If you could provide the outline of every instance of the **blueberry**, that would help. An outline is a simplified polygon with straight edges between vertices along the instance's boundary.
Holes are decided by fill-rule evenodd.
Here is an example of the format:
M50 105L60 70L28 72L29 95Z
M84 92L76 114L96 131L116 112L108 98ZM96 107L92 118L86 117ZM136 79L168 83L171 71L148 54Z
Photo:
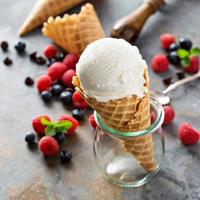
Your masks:
M72 112L72 116L79 121L83 119L84 118L84 114L85 114L83 110L81 109L73 109Z
M74 89L69 87L65 89L67 90L65 91L69 91L73 93L74 93Z
M72 95L73 95L71 91L64 91L60 94L59 98L61 102L65 105L70 105L72 102Z
M43 101L47 103L51 101L52 99L52 95L50 91L43 91L41 94L41 99L42 97Z
M36 138L34 133L28 133L27 135L26 133L25 140L29 145L35 144L35 140Z
M169 51L172 52L173 51L177 51L180 47L178 44L174 43L172 43L169 47Z
M186 50L190 50L192 46L192 41L190 39L184 38L180 38L179 43L181 48L185 49Z
M59 52L58 54L57 52L56 58L55 56L56 61L63 61L65 57L66 54L63 52Z
M26 46L26 44L22 42L18 42L15 46L16 51L19 53L24 53Z
M48 59L46 64L47 64L48 67L54 63L55 61L56 63L56 59L55 58L52 58Z
M181 60L180 59L175 51L174 51L170 53L169 52L168 58L169 62L174 65L179 65Z
M59 84L54 84L51 89L52 94L55 96L59 96L62 92L63 90L63 86Z
M9 47L8 42L4 41L2 41L0 47L1 45L1 48L5 53L8 49L8 45Z
M60 152L60 161L63 163L67 163L71 161L72 157L72 153L68 150L64 150Z
M59 144L63 144L65 140L65 134L61 133L57 133L54 137L57 141Z

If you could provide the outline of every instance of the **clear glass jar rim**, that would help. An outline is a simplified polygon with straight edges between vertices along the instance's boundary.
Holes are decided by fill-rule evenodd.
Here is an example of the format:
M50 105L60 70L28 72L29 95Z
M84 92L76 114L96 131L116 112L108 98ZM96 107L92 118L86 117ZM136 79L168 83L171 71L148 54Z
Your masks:
M150 127L140 131L132 132L125 132L119 131L107 126L102 120L100 116L98 115L96 111L94 111L94 114L95 120L101 129L102 129L112 135L115 136L122 138L131 137L139 136L143 136L147 134L149 134L153 132L159 128L162 124L164 119L164 111L162 106L152 97L150 99L150 105L153 109L156 114L156 119L154 122Z

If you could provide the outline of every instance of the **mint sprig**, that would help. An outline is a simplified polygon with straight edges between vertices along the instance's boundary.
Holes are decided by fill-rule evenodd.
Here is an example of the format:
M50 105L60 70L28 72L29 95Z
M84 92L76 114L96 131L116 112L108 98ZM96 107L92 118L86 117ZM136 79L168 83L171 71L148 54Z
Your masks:
M45 131L45 135L48 136L54 136L59 133L66 133L72 126L72 122L67 120L62 121L58 122L53 122L49 121L44 117L42 117L41 120L41 124L45 126L46 126Z
M194 56L199 56L200 54L200 48L196 47L193 48L189 51L186 50L181 48L179 50L178 48L177 54L180 59L181 59L181 63L183 67L188 67L190 65L191 57Z
M178 49L177 53L180 59L184 59L184 58L189 56L189 51L188 51L184 49L180 49L182 48Z
M181 58L181 63L184 68L187 68L190 64L190 57L188 56L186 57L182 59Z
M195 47L190 50L190 54L193 56L199 56L200 54L200 48L196 47Z
M57 133L55 130L53 126L49 126L45 128L45 135L48 136L55 136Z

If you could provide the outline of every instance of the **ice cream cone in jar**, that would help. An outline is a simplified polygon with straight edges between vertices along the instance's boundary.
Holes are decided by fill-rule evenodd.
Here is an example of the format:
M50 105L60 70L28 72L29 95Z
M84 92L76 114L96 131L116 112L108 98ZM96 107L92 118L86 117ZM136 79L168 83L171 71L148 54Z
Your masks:
M154 143L152 134L142 134L138 135L138 133L147 130L151 127L150 101L149 88L149 80L147 64L143 59L137 47L130 44L123 39L104 38L89 44L81 56L77 65L77 76L74 77L73 82L77 90L87 102L95 111L109 133L113 137L112 132L117 131L121 135L117 138L121 143L123 150L131 155L137 160L137 164L141 166L147 173L153 173L157 168L157 161L154 154ZM130 133L135 137L126 137Z

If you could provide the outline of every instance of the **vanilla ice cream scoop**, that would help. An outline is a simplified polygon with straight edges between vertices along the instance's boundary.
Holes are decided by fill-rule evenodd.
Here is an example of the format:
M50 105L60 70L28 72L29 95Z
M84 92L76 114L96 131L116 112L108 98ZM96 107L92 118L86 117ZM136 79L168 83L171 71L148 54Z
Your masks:
M82 54L76 66L76 70L80 83L82 89L85 94L90 97L95 99L100 102L106 102L110 100L116 100L128 97L133 95L137 95L137 97L142 98L148 90L145 84L144 72L147 68L147 64L142 58L137 47L130 44L123 39L105 38L96 41L88 45Z

